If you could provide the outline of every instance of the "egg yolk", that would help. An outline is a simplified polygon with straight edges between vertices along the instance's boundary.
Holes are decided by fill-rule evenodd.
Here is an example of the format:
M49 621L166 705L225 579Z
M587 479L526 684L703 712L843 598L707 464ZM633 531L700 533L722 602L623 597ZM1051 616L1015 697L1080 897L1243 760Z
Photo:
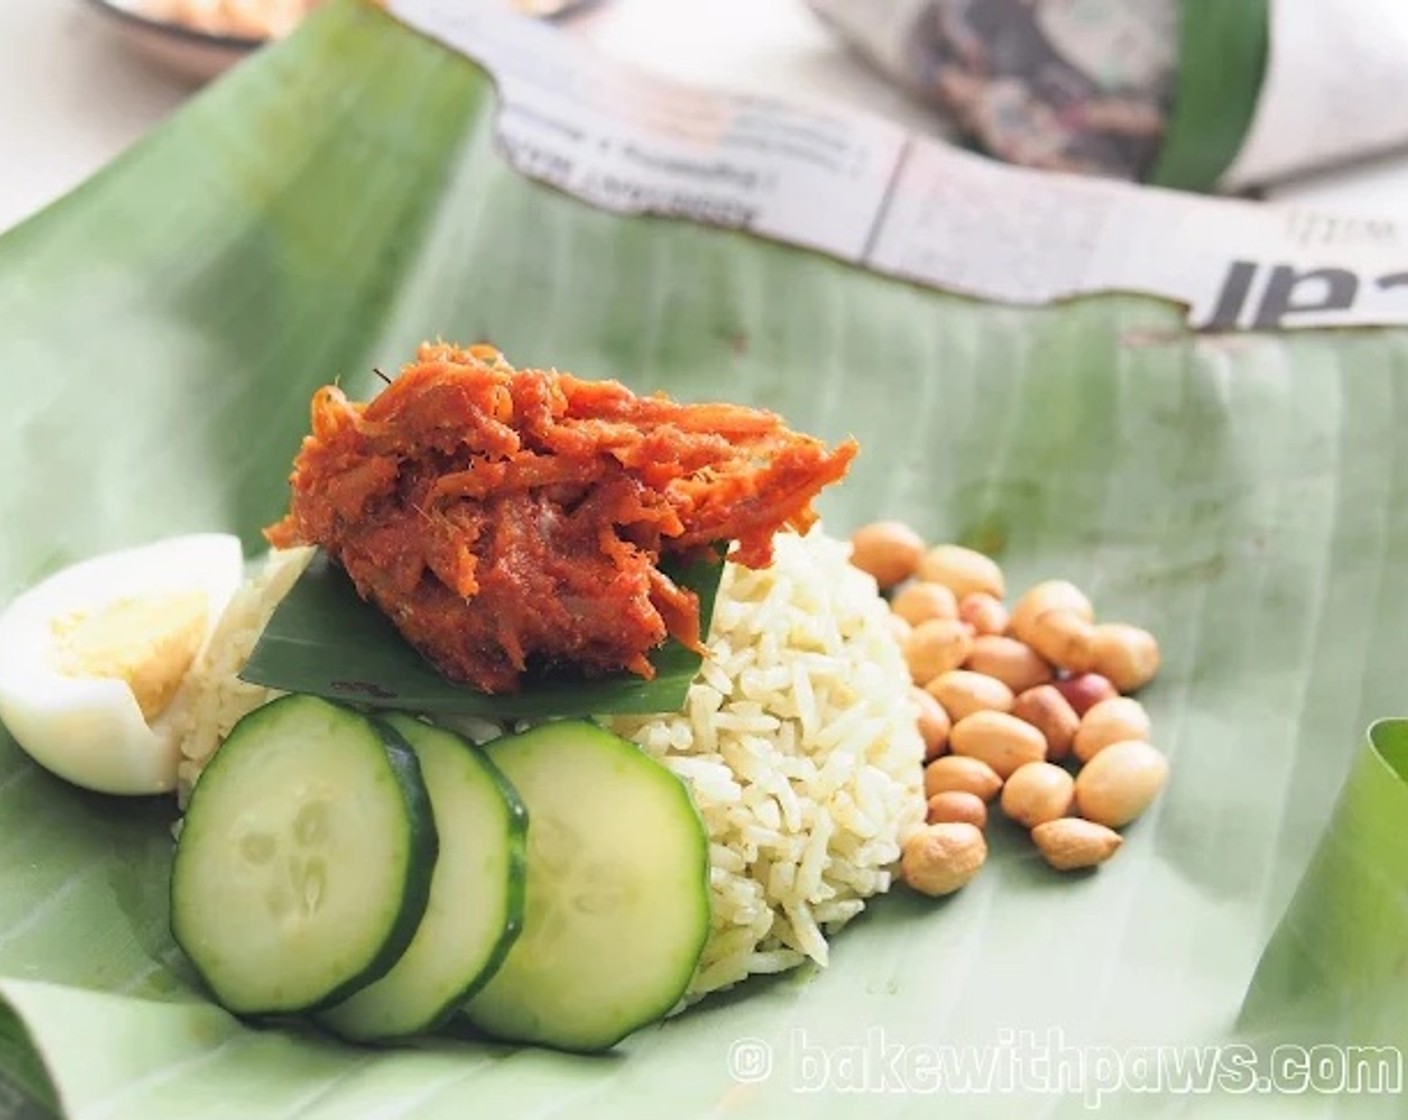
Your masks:
M168 707L206 637L209 602L202 591L134 597L120 600L94 611L75 613L53 623L57 671L73 677L121 679L131 688L143 715L149 723Z

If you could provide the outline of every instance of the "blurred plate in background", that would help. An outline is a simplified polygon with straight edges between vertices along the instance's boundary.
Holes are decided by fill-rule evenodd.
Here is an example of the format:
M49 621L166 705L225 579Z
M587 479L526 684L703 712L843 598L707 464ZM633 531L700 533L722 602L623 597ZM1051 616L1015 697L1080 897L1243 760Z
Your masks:
M267 33L258 33L250 25L257 16L257 5L249 7L223 27L211 4L194 5L206 26L167 17L163 10L171 6L149 0L88 0L89 5L110 19L130 46L155 64L198 84L215 78L272 39L294 29L289 20L299 20L275 3L270 5ZM598 0L465 0L469 3L490 3L511 7L529 16L550 19L596 3Z
M87 0L92 8L106 16L132 48L156 64L194 82L204 82L216 77L263 45L264 39L209 33L174 22L154 18L143 13L143 0Z

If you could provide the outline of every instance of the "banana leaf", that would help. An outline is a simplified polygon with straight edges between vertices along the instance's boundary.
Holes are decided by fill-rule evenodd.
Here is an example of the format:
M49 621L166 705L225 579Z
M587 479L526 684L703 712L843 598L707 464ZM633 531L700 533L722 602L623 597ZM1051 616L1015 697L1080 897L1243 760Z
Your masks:
M310 391L333 376L365 396L371 368L405 359L422 338L493 341L514 361L621 378L638 390L757 403L830 440L854 433L864 449L849 478L821 506L834 533L883 514L1000 555L1013 587L1060 575L1087 587L1103 615L1148 625L1163 641L1164 672L1144 696L1174 775L1166 793L1098 874L1058 877L1015 829L993 821L989 865L968 888L942 903L895 891L835 939L831 966L753 982L643 1032L600 1059L444 1038L404 1049L361 1050L292 1029L246 1026L208 1002L166 932L172 805L104 799L49 778L0 735L0 1105L87 1118L580 1116L851 1115L1080 1116L1103 1104L1116 1116L1375 1116L1403 1111L1391 1071L1357 1065L1338 1087L1317 1061L1352 1043L1400 1057L1408 1039L1407 724L1375 721L1404 711L1408 589L1408 334L1391 330L1194 336L1172 303L1107 295L1034 308L984 304L876 276L805 251L682 222L607 214L514 173L494 148L495 86L480 68L358 3L340 2L232 75L74 194L0 240L0 600L64 562L166 533L228 528L256 550L259 528L279 514Z
M702 663L702 656L671 637L648 656L655 675L648 679L624 672L593 679L558 668L535 668L527 674L517 693L488 694L444 678L401 637L385 616L360 598L349 577L320 550L276 609L240 674L242 679L271 688L418 712L464 714L495 720L677 711L683 708L688 690ZM707 634L723 568L718 556L684 563L663 562L660 569L699 598L700 632Z
M1150 183L1188 190L1212 190L1231 165L1249 133L1265 75L1270 48L1270 0L1240 0L1236 4L1215 0L1186 0L1180 5L1179 60L1174 105L1158 157L1147 178Z

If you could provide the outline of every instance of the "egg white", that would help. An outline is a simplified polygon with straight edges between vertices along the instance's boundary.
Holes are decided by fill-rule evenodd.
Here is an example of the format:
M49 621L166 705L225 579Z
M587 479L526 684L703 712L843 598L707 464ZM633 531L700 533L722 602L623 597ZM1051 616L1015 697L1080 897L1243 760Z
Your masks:
M207 599L207 639L243 578L243 558L239 539L229 534L191 534L99 556L61 570L19 596L0 615L0 719L19 745L44 768L79 786L107 794L150 795L168 791L175 787L180 756L178 731L172 718L176 703L148 724L129 685L121 679L70 676L57 671L55 622L81 612L94 612L124 599L160 594L202 591Z

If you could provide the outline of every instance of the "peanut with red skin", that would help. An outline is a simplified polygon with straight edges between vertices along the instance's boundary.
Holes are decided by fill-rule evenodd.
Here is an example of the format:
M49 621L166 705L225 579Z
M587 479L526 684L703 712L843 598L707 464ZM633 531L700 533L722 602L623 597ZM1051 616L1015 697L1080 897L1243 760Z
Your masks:
M1015 698L1010 714L1035 726L1045 737L1048 745L1047 760L1058 761L1067 756L1080 723L1080 719L1056 686L1048 684L1029 689Z
M1109 680L1097 673L1087 672L1055 681L1053 685L1069 703L1078 717L1083 717L1090 708L1101 701L1118 697L1120 693Z

